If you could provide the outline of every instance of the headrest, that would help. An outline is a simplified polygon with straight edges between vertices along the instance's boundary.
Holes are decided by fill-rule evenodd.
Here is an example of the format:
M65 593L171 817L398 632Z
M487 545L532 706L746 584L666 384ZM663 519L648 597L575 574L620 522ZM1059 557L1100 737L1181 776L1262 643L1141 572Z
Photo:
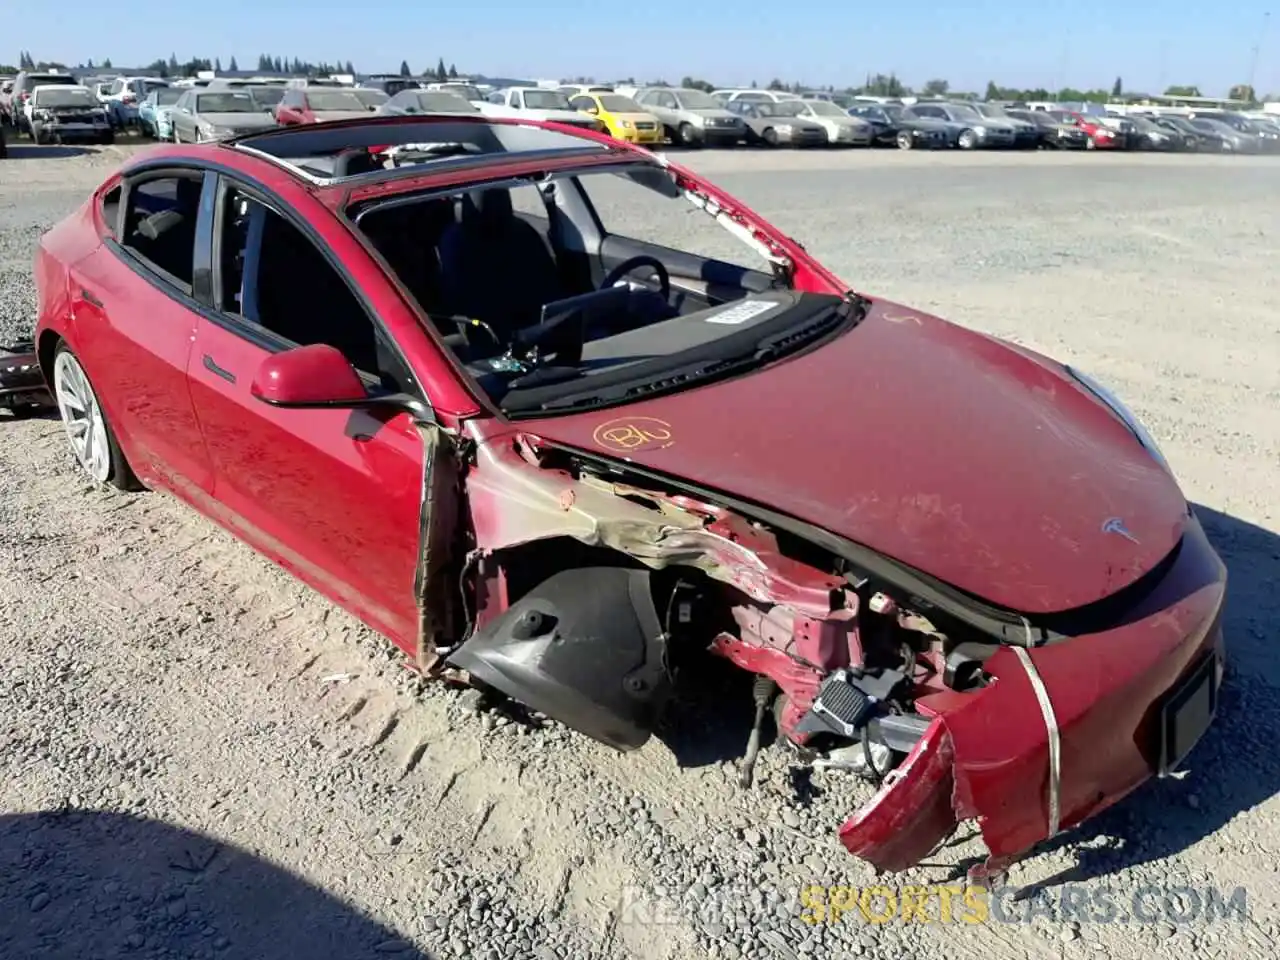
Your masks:
M382 168L366 148L353 148L341 152L337 155L333 167L333 178L357 175L374 171Z
M138 233L150 240L157 240L163 234L179 225L186 219L183 214L174 209L168 209L148 216L139 222L136 228Z
M473 192L466 197L468 202L464 203L464 215L478 217L481 221L498 222L508 219L513 215L513 206L509 190L497 187Z

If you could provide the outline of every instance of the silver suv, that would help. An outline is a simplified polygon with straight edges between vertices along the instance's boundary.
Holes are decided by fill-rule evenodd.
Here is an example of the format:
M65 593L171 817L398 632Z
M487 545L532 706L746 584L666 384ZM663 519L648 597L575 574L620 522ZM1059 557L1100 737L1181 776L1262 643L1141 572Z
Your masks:
M647 87L637 91L632 99L659 119L672 143L687 147L716 146L735 146L747 136L747 127L742 118L727 110L720 101L702 90L683 88Z

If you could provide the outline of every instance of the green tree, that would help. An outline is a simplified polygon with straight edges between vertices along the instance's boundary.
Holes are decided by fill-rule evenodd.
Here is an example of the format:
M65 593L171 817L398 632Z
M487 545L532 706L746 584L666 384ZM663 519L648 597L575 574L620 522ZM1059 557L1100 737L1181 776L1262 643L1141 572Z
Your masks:
M102 61L101 67L108 70L113 69L111 58L107 58Z
M221 63L220 58L215 58L213 69L220 74L223 70Z
M949 90L949 82L944 79L932 79L927 81L923 89L923 94L930 96L945 96Z
M785 85L779 78L774 78L768 84L767 89L771 91L781 91L785 89Z
M1123 86L1121 77L1117 77L1112 87L1111 96L1115 98L1119 98L1123 96Z
M436 80L443 81L448 79L448 74L446 65L442 57L441 57L438 62L435 74Z
M349 74L354 75L356 71L351 60L347 60L345 64L345 68L344 72Z
M448 71L448 79L456 79L458 76L458 72L454 64L450 64Z
M1257 102L1257 98L1253 87L1246 84L1238 84L1231 87L1228 93L1228 98L1231 99L1245 101L1251 103Z
M239 69L237 61L234 55L229 60L228 70L232 72L237 72Z
M690 89L697 89L710 93L715 88L709 82L687 75L682 78L680 86L683 88Z
M1164 92L1165 96L1176 97L1199 97L1202 95L1200 89L1195 85L1175 85L1167 88Z
M167 63L168 68L170 73L174 75L178 74L180 66L175 54L172 53Z
M403 77L409 77L413 74L406 60L402 60L400 67L400 75Z
M983 98L988 101L993 101L1003 99L1001 95L1003 91L993 81L989 81Z

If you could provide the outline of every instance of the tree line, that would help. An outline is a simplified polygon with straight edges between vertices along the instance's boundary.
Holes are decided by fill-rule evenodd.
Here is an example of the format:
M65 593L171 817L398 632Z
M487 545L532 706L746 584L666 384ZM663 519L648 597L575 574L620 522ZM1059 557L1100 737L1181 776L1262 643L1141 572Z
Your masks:
M302 76L326 76L334 74L356 74L356 68L351 60L321 61L314 62L295 57L284 57L264 53L258 56L255 71L263 73L292 74ZM194 57L181 62L174 53L167 59L159 58L141 67L164 78L192 77L201 71L224 72L223 63L219 57L211 59ZM18 66L0 64L0 73L16 73L22 70L114 69L109 58L96 62L91 59L73 68L62 62L35 59L28 51L21 51ZM436 80L456 79L460 76L455 64L447 64L441 57L435 67L429 66L416 76L423 79ZM403 77L415 76L407 61L402 61L399 72ZM231 56L225 69L236 73L240 69L236 57Z
M895 98L914 96L999 101L1043 101L1104 103L1128 96L1141 96L1125 89L1122 78L1117 77L1110 88L1080 89L1068 87L1058 89L1005 87L989 81L983 92L954 90L946 79L930 79L918 89L911 88L893 74L868 74L863 84L841 88L831 85L819 87L774 78L763 85L763 89L798 93L817 91L854 96L871 96ZM1227 98L1255 103L1261 100L1280 101L1280 94L1271 94L1259 99L1252 87L1246 84L1239 84L1230 88ZM1163 90L1164 95L1176 97L1199 97L1203 95L1197 85L1172 85ZM679 86L711 92L720 87L706 80L687 75L680 79ZM570 81L577 83L597 82L594 78L578 77ZM662 86L670 85L663 79L647 81L649 85ZM760 88L761 84L753 80L750 88ZM634 77L619 82L634 83Z

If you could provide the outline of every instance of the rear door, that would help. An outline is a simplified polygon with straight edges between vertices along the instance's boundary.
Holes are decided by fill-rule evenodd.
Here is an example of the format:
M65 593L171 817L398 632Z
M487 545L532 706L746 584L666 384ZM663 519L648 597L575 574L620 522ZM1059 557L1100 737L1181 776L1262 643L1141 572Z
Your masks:
M143 480L160 483L195 500L212 488L212 468L197 424L185 373L197 322L199 280L194 273L198 220L212 215L212 178L197 169L153 169L133 176L105 195L95 218L104 243L94 253L74 263L69 271L77 351L116 428L132 466Z
M335 267L336 256L285 206L250 185L223 178L217 194L212 246L214 310L198 324L188 369L194 403L215 470L214 493L224 522L271 557L408 650L417 642L415 583L419 553L423 442L409 415L366 411L274 408L254 398L249 392L258 368L268 355L300 344L327 343L341 349L372 389L416 391L413 378L367 305L363 290Z

